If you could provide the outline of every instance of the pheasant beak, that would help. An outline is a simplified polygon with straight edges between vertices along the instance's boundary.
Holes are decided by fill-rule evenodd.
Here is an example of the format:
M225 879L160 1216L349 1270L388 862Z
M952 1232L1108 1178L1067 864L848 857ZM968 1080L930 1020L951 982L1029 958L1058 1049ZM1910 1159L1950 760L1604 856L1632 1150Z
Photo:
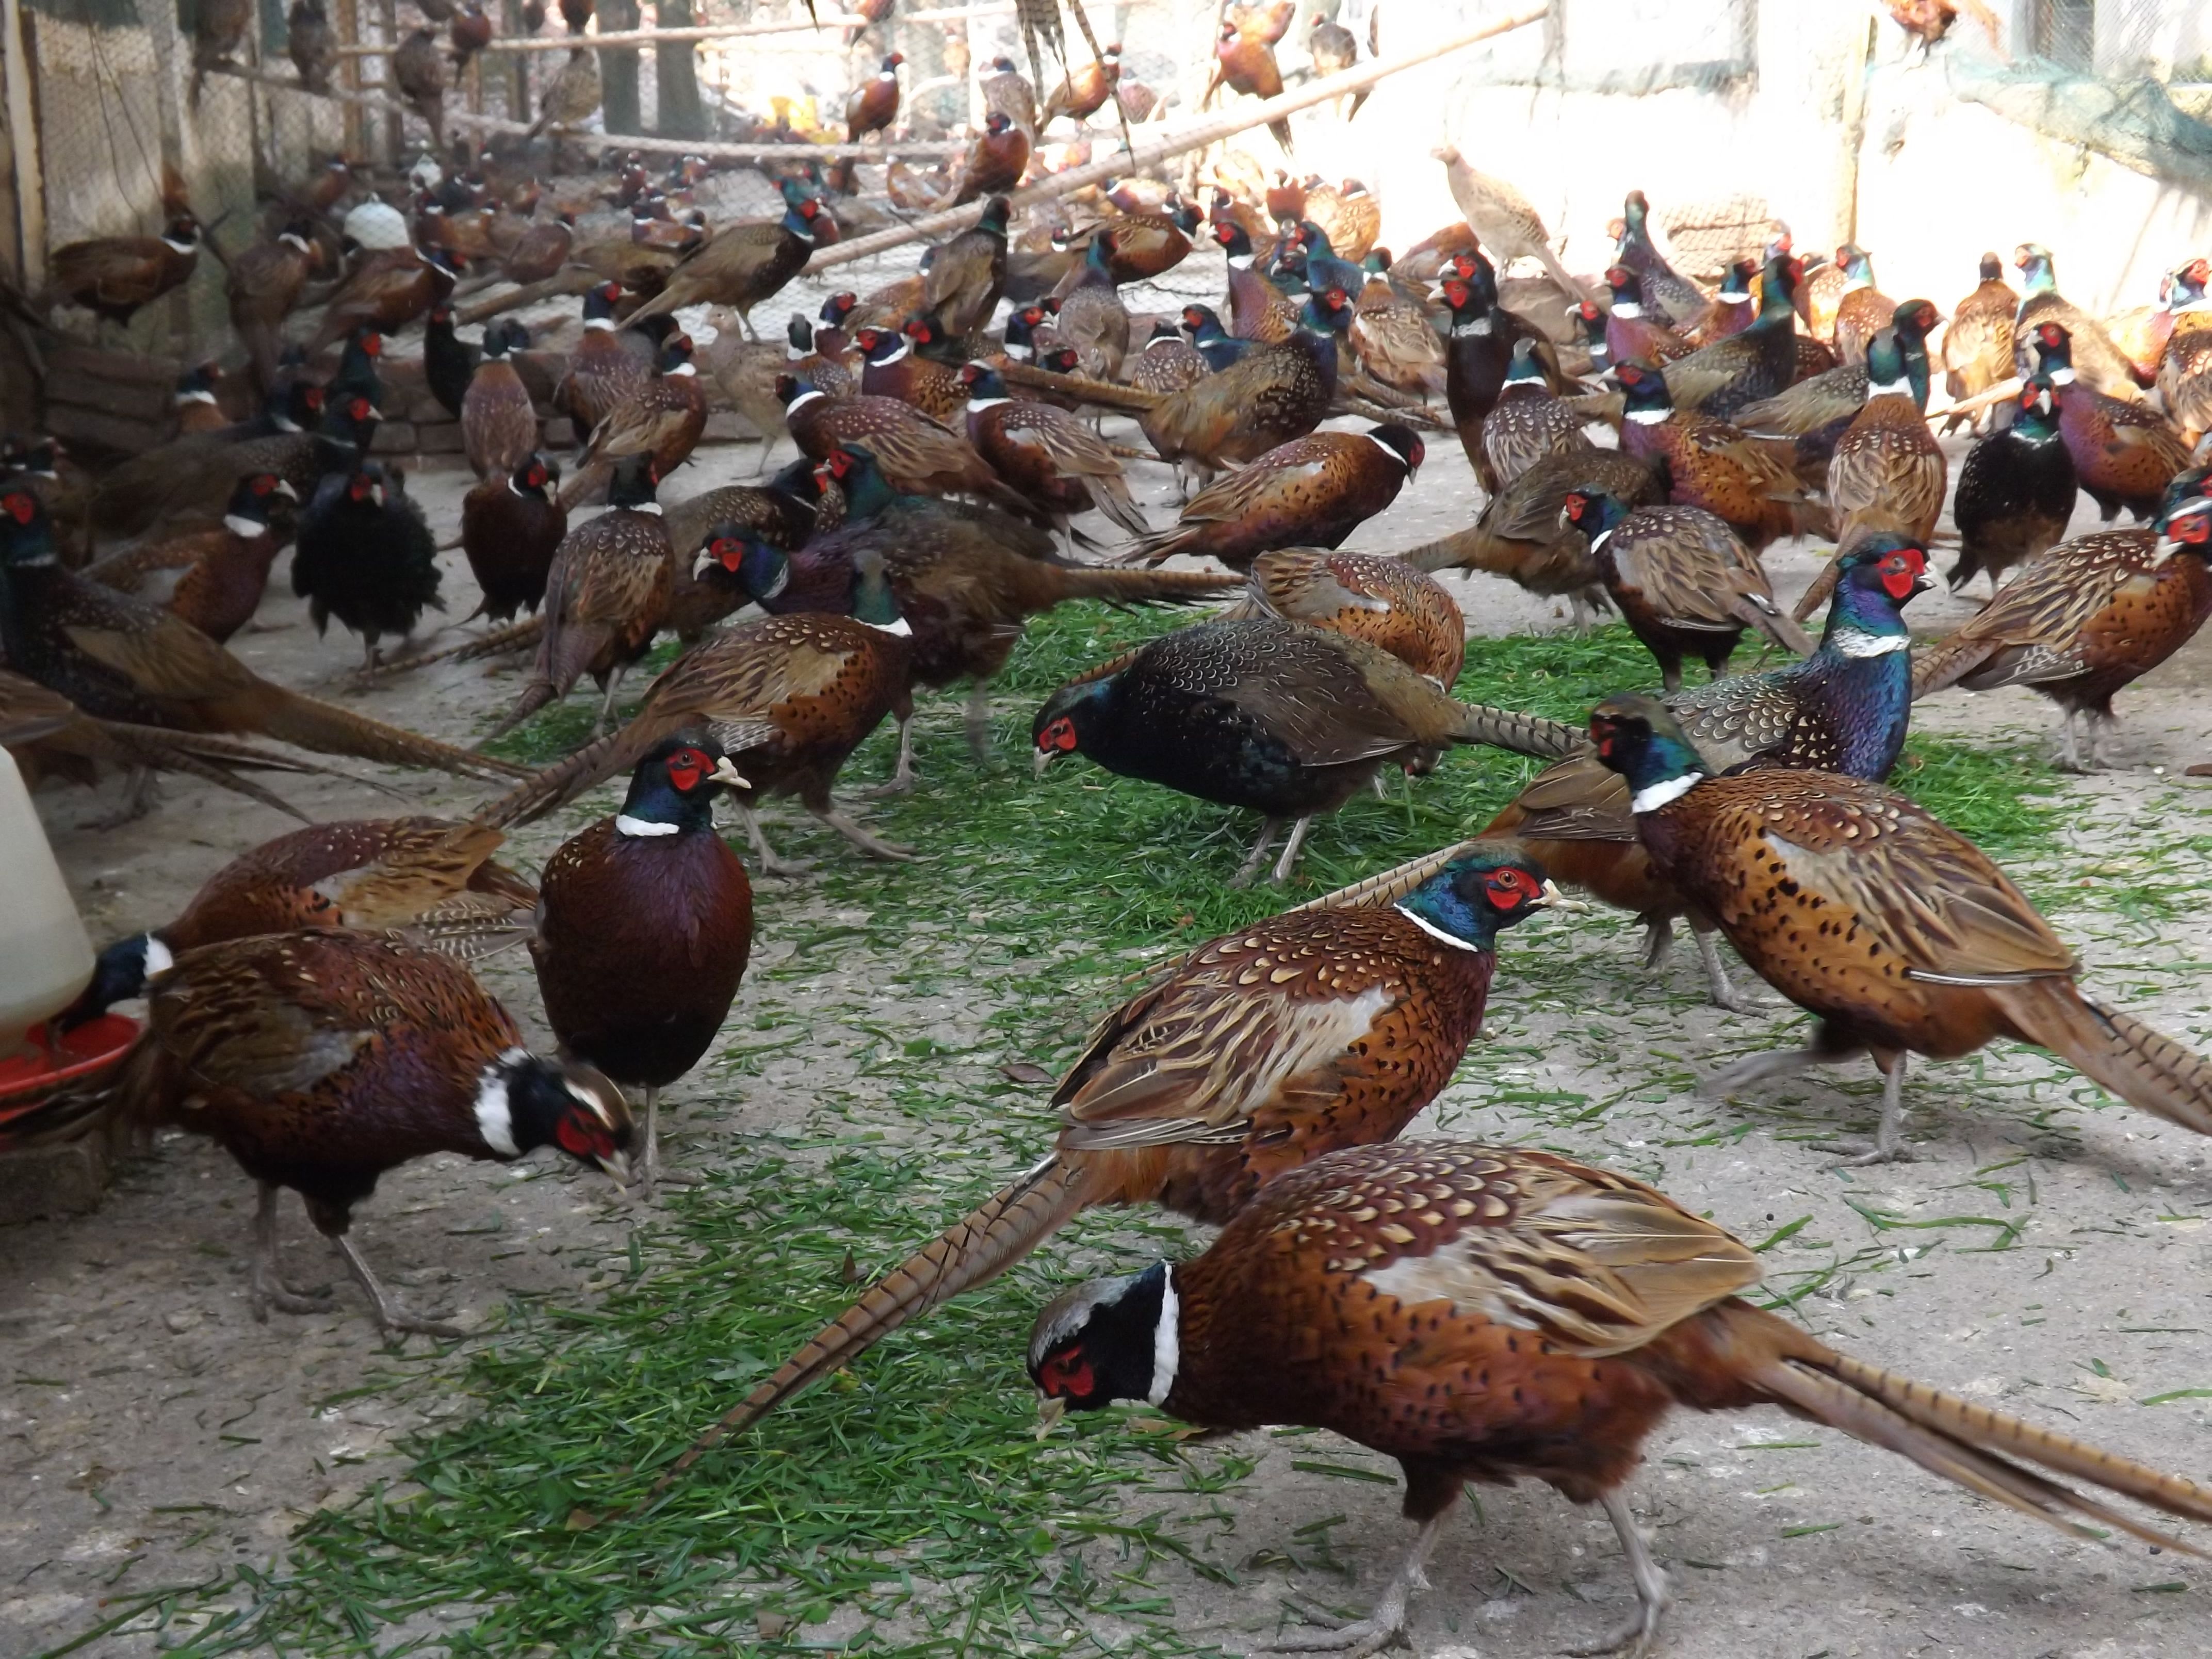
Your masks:
M295 502L299 500L296 490L285 480L280 477L275 483L271 493Z
M1058 1396L1040 1396L1036 1428L1036 1435L1041 1440L1060 1422L1066 1413L1066 1403L1064 1398Z
M719 759L709 776L709 781L733 789L745 789L750 787L747 780L739 774L728 757L725 755Z
M1058 751L1048 749L1037 749L1032 754L1032 778L1042 778Z
M630 1161L628 1153L620 1148L611 1148L605 1152L595 1155L593 1162L618 1185L626 1188L631 1184L632 1174Z

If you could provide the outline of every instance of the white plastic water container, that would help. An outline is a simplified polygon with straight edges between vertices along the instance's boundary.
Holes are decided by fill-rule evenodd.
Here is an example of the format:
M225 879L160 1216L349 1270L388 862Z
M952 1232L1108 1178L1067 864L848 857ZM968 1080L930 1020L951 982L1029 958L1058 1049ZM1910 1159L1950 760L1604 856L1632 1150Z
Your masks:
M69 1006L89 983L94 966L93 950L12 756L0 747L0 1059L22 1051L27 1030Z

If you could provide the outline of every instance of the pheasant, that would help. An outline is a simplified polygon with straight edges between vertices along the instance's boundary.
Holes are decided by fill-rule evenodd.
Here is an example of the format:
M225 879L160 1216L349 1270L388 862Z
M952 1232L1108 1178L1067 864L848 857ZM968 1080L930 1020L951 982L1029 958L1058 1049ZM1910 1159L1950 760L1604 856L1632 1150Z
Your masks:
M2106 395L2075 376L2072 338L2063 325L2049 320L2034 324L2030 338L2040 361L2037 371L2053 386L2061 435L2073 462L2079 488L2098 503L2106 524L2124 507L2141 522L2154 514L2170 482L2190 465L2190 453L2170 422L2147 405Z
M502 733L567 694L581 677L589 672L603 691L598 726L605 730L623 674L646 653L665 618L672 589L673 562L667 530L657 497L657 476L650 455L632 455L616 464L609 492L609 511L569 531L556 551L546 580L544 626L530 682L491 735Z
M188 283L197 268L203 229L188 210L172 213L159 235L98 238L66 244L48 255L48 301L76 306L125 328L139 310Z
M380 659L378 642L386 634L400 635L404 649L426 608L443 611L435 544L422 507L404 494L403 476L372 461L327 473L301 516L290 583L295 595L308 599L310 618L321 637L332 617L362 639L365 668L374 668Z
M1689 356L1698 348L1666 320L1646 313L1639 276L1622 264L1608 268L1605 276L1612 297L1605 330L1607 349L1614 362L1642 362L1661 366Z
M1887 778L1902 750L1911 705L1911 638L1900 611L1916 594L1933 587L1924 550L1893 535L1864 535L1844 549L1821 646L1806 660L1760 674L1726 678L1664 699L1714 774L1748 766L1813 767L1879 781ZM1671 945L1674 917L1688 917L1712 1003L1734 1012L1749 1011L1732 986L1711 938L1715 925L1655 872L1637 836L1628 788L1586 749L1539 774L1482 833L1520 836L1563 882L1637 915L1647 927L1646 961L1656 966Z
M2212 1491L1838 1353L1793 1322L1741 1299L1761 1278L1756 1252L1644 1183L1539 1150L1421 1139L1345 1149L1280 1176L1260 1192L1198 1257L1074 1287L1040 1312L1029 1340L1027 1370L1048 1406L1082 1412L1138 1402L1215 1433L1281 1425L1326 1428L1401 1462L1415 1541L1368 1618L1278 1640L1272 1646L1373 1654L1403 1634L1409 1596L1465 1483L1544 1480L1571 1502L1601 1506L1620 1541L1639 1604L1626 1629L1577 1652L1651 1652L1671 1594L1638 1523L1626 1492L1646 1437L1673 1407L1716 1412L1771 1405L1907 1457L1937 1476L2053 1525L2092 1533L2116 1525L2161 1547L2195 1550L2022 1464L2030 1462L2190 1520L2212 1520Z
M1667 505L1632 509L1603 492L1568 491L1562 518L1588 538L1600 577L1626 623L1657 661L1666 691L1680 690L1683 658L1693 654L1705 660L1712 678L1719 679L1747 628L1801 657L1812 653L1813 643L1774 600L1771 582L1758 559L1719 518L1698 507Z
M1179 265L1191 251L1190 236L1200 222L1195 209L1172 197L1159 212L1124 213L1103 222L1093 233L1094 240L1103 244L1106 265L1116 284L1152 281Z
M1844 292L1836 310L1832 341L1839 366L1850 367L1862 363L1875 332L1889 325L1897 304L1877 289L1870 256L1855 243L1846 243L1837 251L1836 264L1844 276Z
M701 493L668 508L665 516L671 543L674 580L665 626L689 647L747 601L747 593L702 569L702 552L712 553L716 562L742 550L742 538L750 534L787 553L802 547L811 536L836 528L844 516L842 492L824 487L815 465L801 457L761 486L730 485Z
M1926 696L1956 683L1976 690L2022 684L2057 702L2063 714L2062 763L2078 770L2095 769L2098 726L2113 722L2112 696L2186 644L2212 611L2212 470L2198 468L2176 477L2151 527L2094 534L2054 546L2015 575L1980 612L1924 654L1914 674L1916 696ZM2085 716L2082 747L2075 748L2075 716Z
M1259 33L1247 31L1234 19L1223 21L1214 48L1215 64L1199 106L1204 109L1224 87L1243 96L1268 100L1282 95L1283 82L1272 43ZM1292 133L1287 118L1277 118L1267 124L1271 134L1285 155L1292 149Z
M1124 373L1131 386L1162 398L1189 386L1214 371L1198 348L1184 338L1177 325L1164 318L1154 324L1152 334L1141 350L1125 362Z
M815 247L824 209L820 198L806 196L793 180L781 181L786 209L779 220L752 220L724 226L706 243L673 269L660 292L634 313L633 319L666 314L703 301L733 308L746 335L756 337L749 319L751 309L778 294L805 267Z
M2057 290L2052 255L2040 245L2029 243L2016 248L2014 264L2022 271L2024 291L2014 315L2012 335L2013 374L2026 380L2037 368L2036 332L2043 323L2056 323L2068 332L2080 379L2098 393L2123 401L2136 401L2140 392L2130 365L2100 323L2064 299Z
M317 1229L337 1248L387 1335L415 1331L452 1339L464 1333L410 1312L382 1285L349 1237L353 1212L388 1170L440 1152L509 1164L546 1145L626 1182L631 1124L619 1091L592 1068L532 1056L512 1018L461 963L390 937L319 928L235 939L182 953L151 991L148 1029L124 1061L113 1085L86 1113L82 1097L55 1096L46 1133L137 1132L173 1126L220 1142L258 1186L249 1304L253 1315L327 1312L327 1297L296 1291L283 1276L276 1249L279 1191L298 1190Z
M1264 816L1261 835L1231 884L1248 884L1285 822L1293 827L1272 878L1286 882L1314 817L1335 811L1389 764L1425 774L1450 745L1480 742L1553 759L1571 751L1579 739L1559 723L1456 702L1379 647L1334 632L1270 618L1206 623L1172 633L1060 687L1037 712L1031 726L1040 769L1057 754L1080 753L1107 769Z
M791 873L805 866L777 857L757 822L755 803L769 795L795 793L809 812L870 856L903 860L913 854L875 836L838 808L830 791L845 761L890 712L903 721L910 716L910 636L879 559L858 571L850 616L815 613L767 617L720 630L662 672L627 725L526 781L478 811L478 821L505 826L540 817L635 764L665 738L685 731L707 733L748 781L736 794L759 870L769 874Z
M0 482L0 643L12 668L58 692L94 718L196 733L252 733L327 753L345 754L397 765L434 768L466 775L514 775L521 769L373 720L262 680L218 644L166 610L113 591L60 566L44 508L27 487Z
M914 684L937 688L969 679L968 736L978 762L988 757L988 683L1005 666L1030 617L1074 599L1096 599L1120 604L1184 603L1230 591L1234 580L1210 573L1110 570L1055 562L1049 537L992 508L949 503L894 492L865 448L834 453L823 469L844 494L848 514L842 525L809 541L784 561L739 558L732 574L749 596L773 614L820 610L848 614L860 595L863 569L880 564L911 637L909 672ZM890 788L901 791L913 785L911 727L902 714L899 759ZM703 553L695 563L697 570L730 569L726 553L713 561Z
M939 203L942 207L956 207L974 200L1011 192L1018 185L1029 166L1032 147L1030 137L1002 112L992 111L986 117L983 131L975 135L968 149L950 201Z
M1887 329L1871 340L1866 356L1869 382L1866 404L1836 442L1827 472L1828 499L1839 534L1847 535L1855 522L1876 520L1923 544L1932 535L1944 504L1948 466L1915 400L1894 331Z
M1482 441L1483 425L1503 392L1518 345L1525 340L1533 352L1549 352L1549 343L1521 319L1498 304L1494 270L1480 253L1457 256L1448 267L1441 289L1449 319L1444 345L1446 398L1461 443L1486 494L1494 495L1498 489Z
M1237 338L1276 344L1291 337L1298 325L1299 305L1264 272L1247 228L1233 220L1216 219L1212 234L1226 255L1228 316L1231 333Z
M1568 599L1577 626L1586 629L1595 611L1608 603L1604 586L1585 537L1562 519L1565 497L1571 489L1601 490L1625 504L1640 507L1666 501L1666 484L1651 466L1629 454L1596 450L1547 455L1486 502L1474 526L1402 553L1403 560L1427 572L1462 567L1504 576L1538 596Z
M2072 459L2063 441L2051 381L2039 374L2023 387L2014 421L1978 441L1962 465L1953 507L1962 545L1961 557L1948 578L1953 592L1962 591L1978 572L1988 574L1993 593L2005 572L2032 561L2063 539L2076 504L2078 488Z
M714 830L713 791L747 786L710 737L682 732L655 744L637 765L619 812L592 823L562 843L544 866L531 951L548 1019L564 1057L587 1061L622 1085L642 1086L646 1105L640 1173L648 1192L659 1180L658 1102L659 1092L696 1066L726 1021L749 959L752 939L752 892L743 865Z
M1740 332L1723 338L1668 365L1665 373L1670 398L1676 407L1701 412L1723 422L1732 421L1745 406L1777 395L1801 375L1794 301L1802 267L1785 252L1774 252L1762 269L1760 310L1753 322Z
M1113 97L1121 76L1121 47L1117 43L1106 46L1097 58L1064 75L1062 82L1048 94L1039 117L1040 125L1048 125L1057 117L1066 115L1079 128Z
M1007 231L1010 206L1006 198L995 195L987 202L977 223L936 248L925 272L922 309L955 338L963 337L987 325L1006 285L1008 259Z
M1073 414L1048 404L1012 400L999 374L987 364L971 362L959 371L957 380L965 397L965 423L969 442L1007 484L1065 528L1069 517L1096 508L1127 532L1143 538L1151 527L1131 495L1124 468L1109 445Z
M1616 246L1616 261L1639 277L1640 299L1656 313L1657 319L1673 329L1686 329L1706 315L1709 305L1703 293L1674 268L1653 243L1649 230L1649 201L1642 190L1632 190L1625 197L1620 233Z
M626 459L650 459L655 479L665 479L689 459L704 431L708 409L707 392L698 378L690 337L678 331L671 333L660 344L657 372L618 403L587 435L573 477L560 493L561 506L571 509L596 492Z
M858 330L854 339L864 359L857 391L861 397L891 399L906 404L939 425L952 428L959 423L969 394L956 368L919 354L915 340L905 332L868 326ZM909 326L927 329L927 319L916 319Z
M1258 554L1286 546L1335 547L1363 523L1388 508L1418 471L1425 456L1425 446L1410 428L1394 422L1373 427L1364 433L1316 432L1280 446L1210 485L1182 507L1176 527L1140 536L1127 557L1155 567L1176 554L1213 557L1231 568L1243 571Z
M1762 551L1777 538L1801 537L1826 529L1827 516L1792 471L1741 430L1712 416L1675 405L1662 371L1634 362L1620 364L1614 372L1626 393L1621 453L1647 464L1668 479L1668 499L1676 505L1699 507L1721 519L1755 551Z
M283 321L299 304L309 279L319 266L312 220L289 220L275 239L254 243L231 258L226 274L228 310L234 327L248 352L255 387L264 401L276 392Z
M1332 290L1310 299L1291 337L1278 344L1257 347L1238 362L1146 409L1139 417L1140 428L1162 460L1191 464L1208 472L1251 463L1278 446L1312 432L1324 416L1336 394L1339 339L1352 320L1351 303L1341 290Z
M1954 404L1973 397L2014 374L2014 319L2021 297L2004 279L2002 261L1993 251L1980 257L1978 287L1954 307L1944 339L1943 354L1947 391Z
M1555 899L1540 870L1509 842L1478 842L1395 903L1292 910L1196 946L1158 980L1099 1022L1051 1099L1063 1121L1054 1154L884 1276L672 1463L655 1487L656 1496L714 1446L843 1366L900 1326L1000 1275L1091 1206L1154 1203L1205 1223L1231 1219L1276 1177L1333 1150L1394 1139L1443 1087L1480 1029L1499 930L1534 915Z
M1268 616L1347 635L1382 648L1437 686L1447 690L1456 682L1463 662L1467 632L1462 612L1445 588L1427 574L1399 558L1315 548L1290 548L1263 552L1253 560L1247 573L1246 598L1223 616L1226 621Z
M1084 263L1072 273L1058 295L1055 329L1062 343L1077 351L1082 371L1090 379L1111 381L1118 379L1129 346L1131 327L1128 312L1121 301L1109 257L1110 245L1107 238L1095 234L1086 250Z
M1445 165L1448 185L1457 206L1483 246L1502 266L1519 258L1535 258L1571 303L1590 297L1584 286L1567 272L1553 249L1551 238L1531 203L1508 181L1479 172L1468 163L1456 148L1447 143L1431 153Z
M1389 279L1387 264L1382 270L1369 276L1357 298L1347 338L1364 371L1379 383L1425 401L1446 392L1445 349L1431 322L1425 299L1401 289ZM1380 251L1370 257L1370 265L1383 256Z
M479 479L507 477L538 448L538 425L531 394L514 365L511 354L530 347L528 331L513 319L500 319L485 330L482 358L467 383L459 410L465 451Z
M1495 485L1485 485L1492 495L1510 486L1536 462L1549 455L1590 456L1596 449L1583 432L1582 417L1552 391L1531 341L1522 337L1513 343L1511 361L1494 404L1481 422L1480 440L1487 474Z
M2129 1017L2089 1000L2076 986L2075 957L2002 872L1971 842L1908 799L1874 783L1826 772L1770 769L1712 777L1671 713L1649 697L1613 697L1599 705L1589 723L1599 758L1628 781L1639 839L1656 872L1715 921L1753 970L1820 1021L1811 1047L1751 1057L1707 1081L1714 1095L1868 1051L1885 1079L1876 1145L1856 1164L1904 1158L1901 1091L1908 1054L1955 1060L2002 1036L2049 1048L2129 1103L2201 1133L2212 1133L2212 1065Z
M1799 471L1823 474L1840 438L1863 409L1869 393L1869 372L1863 357L1856 365L1837 367L1796 382L1774 397L1743 407L1734 423L1754 436L1793 437ZM1913 299L1896 307L1890 324L1914 407L1924 413L1930 388L1930 366L1925 339L1942 320L1931 302Z
M557 501L558 470L539 453L526 455L506 477L485 477L465 495L461 507L461 546L480 591L478 612L495 623L508 623L518 611L536 611L542 602L551 564L568 532L568 514Z
M233 492L221 526L147 544L108 556L85 570L86 577L118 591L158 601L212 640L224 643L254 617L275 558L296 532L297 495L283 478L268 472L242 477Z
M2156 383L2169 416L2179 429L2184 445L2194 450L2212 427L2212 297L2208 297L2207 286L2212 283L2212 264L2200 258L2174 274L2173 328L2160 356Z
M969 443L904 403L893 398L859 396L834 401L810 384L788 375L778 379L775 392L784 402L787 425L803 455L819 465L837 449L866 448L895 489L909 495L976 495L1019 513L1030 504L1006 484Z
M528 881L492 859L504 838L495 828L426 817L340 820L313 824L268 841L231 860L210 876L173 922L118 939L100 951L92 982L61 1020L65 1028L97 1018L115 1004L143 996L188 951L257 935L322 927L398 934L416 945L470 961L522 942L530 929L538 892Z
M848 143L856 144L871 134L887 131L896 119L902 99L897 71L906 62L902 53L893 52L883 58L878 72L854 89L846 100L844 111Z

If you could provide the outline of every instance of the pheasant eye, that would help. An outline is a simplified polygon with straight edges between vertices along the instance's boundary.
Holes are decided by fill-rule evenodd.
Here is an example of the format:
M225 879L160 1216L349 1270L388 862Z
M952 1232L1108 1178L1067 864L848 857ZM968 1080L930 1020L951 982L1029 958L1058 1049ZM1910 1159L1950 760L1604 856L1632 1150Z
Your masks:
M34 516L35 504L33 498L27 493L14 493L5 497L3 506L9 515L21 524L27 526Z
M611 1136L602 1124L586 1120L579 1115L571 1114L562 1117L555 1127L555 1139L562 1149L580 1159L594 1160L611 1156L615 1149Z
M257 495L267 495L271 492L276 480L267 475L255 478L252 484L252 492Z
M1086 1399L1097 1387L1091 1365L1079 1350L1069 1350L1050 1355L1041 1369L1040 1385L1049 1396Z
M714 543L712 550L714 557L726 568L734 572L741 566L743 550L738 543L729 538L721 538Z

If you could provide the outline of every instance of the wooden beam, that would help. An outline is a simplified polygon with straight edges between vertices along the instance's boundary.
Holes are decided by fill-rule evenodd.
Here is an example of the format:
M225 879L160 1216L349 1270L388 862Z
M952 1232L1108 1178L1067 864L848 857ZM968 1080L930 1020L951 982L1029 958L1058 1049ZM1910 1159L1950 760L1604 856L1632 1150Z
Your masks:
M816 25L803 19L777 22L708 25L670 28L644 28L572 36L505 36L495 38L486 51L518 53L566 51L579 42L592 47L640 46L787 34L815 29ZM1017 7L1005 0L996 3L896 15L894 21L905 24L961 21L973 17L1013 15ZM856 15L823 16L819 28L825 35L843 27L866 27L866 20ZM340 55L380 56L393 49L385 44L341 45ZM834 43L825 42L824 51L838 50Z
M1145 168L1342 94L1366 88L1391 76L1480 42L1540 21L1550 11L1548 3L1530 7L1461 32L1417 52L1370 62L1329 76L1317 78L1295 91L1245 106L1237 112L1202 122L1132 151L1121 151L1102 161L1060 173L1012 193L1010 200L1017 210ZM896 246L963 230L980 219L983 204L978 201L918 218L902 227L842 242L815 255L805 269L810 273L861 259Z
M613 149L700 155L711 159L745 161L864 159L884 159L893 155L941 157L965 154L966 143L954 141L893 141L856 144L741 143L640 135L609 135L562 128L559 131L572 142L593 141ZM211 66L210 74L230 76L305 97L321 97L401 117L413 114L411 109L371 92L354 93L337 89L319 94L302 87L294 79L231 64ZM524 124L450 108L445 117L447 126L526 135L530 129Z
M43 177L30 67L31 41L27 27L27 9L17 0L0 0L0 27L4 27L5 101L16 196L15 228L20 239L21 280L25 292L34 294L45 286L47 233L44 210Z

